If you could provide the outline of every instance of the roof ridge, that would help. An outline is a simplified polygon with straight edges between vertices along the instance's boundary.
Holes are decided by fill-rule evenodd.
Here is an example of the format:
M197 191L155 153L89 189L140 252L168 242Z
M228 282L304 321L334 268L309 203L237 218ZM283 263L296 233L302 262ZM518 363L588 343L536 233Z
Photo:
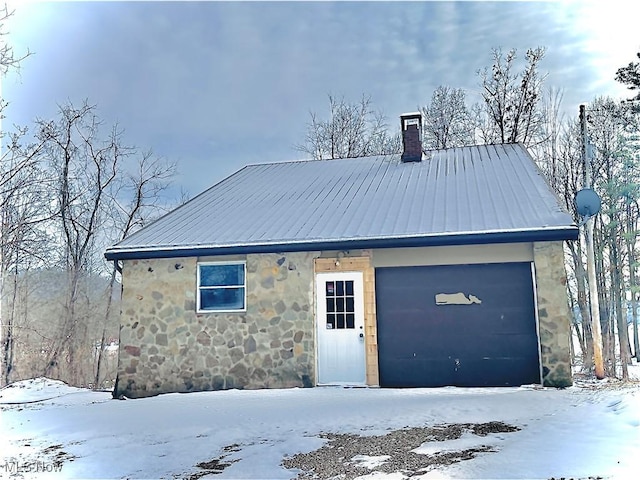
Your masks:
M376 158L389 157L399 157L401 153L395 153L391 154L380 154L357 157L323 158L325 159L306 159L288 160L269 162L249 163L243 168L249 167L275 165L295 164L298 163L302 164L320 162L349 161L364 159Z

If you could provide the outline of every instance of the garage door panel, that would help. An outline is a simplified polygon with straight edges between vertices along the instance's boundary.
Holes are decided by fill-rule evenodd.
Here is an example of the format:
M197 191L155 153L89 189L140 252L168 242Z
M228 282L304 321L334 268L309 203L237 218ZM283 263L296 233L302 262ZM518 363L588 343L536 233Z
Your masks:
M456 385L465 387L486 386L507 386L540 383L540 373L538 368L534 365L529 357L494 357L496 358L473 359L473 361L466 361L462 359L456 373Z
M395 388L416 387L424 387L427 382L431 386L443 386L452 385L455 380L454 372L451 367L453 361L439 358L406 358L404 359L396 359L380 370L381 377L386 376L389 381L383 386ZM414 372L414 375L408 376L399 376L392 374L397 371L409 371Z
M439 355L449 355L461 350L458 335L450 331L433 331L429 332L429 338L425 338L424 328L419 329L403 330L394 334L384 337L385 348L395 352L395 356L401 357L408 356L413 357L419 355L426 355L433 356L435 351Z
M509 356L520 357L525 356L537 358L537 340L530 335L518 334L517 335L509 334L504 335L489 333L484 333L477 336L471 341L466 342L463 351L482 357L483 356ZM508 343L508 349L504 344Z
M532 345L537 345L537 340L535 336L535 328L525 328L521 326L510 325L508 320L501 320L494 323L495 327L488 333L487 328L480 323L476 322L472 325L463 319L459 321L448 321L432 317L423 319L419 322L413 322L408 324L400 322L385 335L385 342L401 349L405 346L407 350L421 349L426 341L433 348L456 348L460 346L464 349L472 349L480 345L484 347L494 345L500 349L504 348L504 342L516 342L520 346L523 341L527 348ZM513 345L516 349L521 347ZM427 333L428 338L424 338ZM425 329L429 330L425 333Z
M383 386L489 385L514 385L539 382L539 359L531 263L511 263L417 267L390 267L376 269L376 291L380 379Z

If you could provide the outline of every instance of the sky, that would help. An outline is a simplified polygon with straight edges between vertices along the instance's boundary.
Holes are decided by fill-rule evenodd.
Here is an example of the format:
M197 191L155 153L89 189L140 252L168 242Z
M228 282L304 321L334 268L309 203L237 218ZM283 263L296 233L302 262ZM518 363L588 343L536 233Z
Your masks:
M543 45L548 50L539 68L548 75L545 86L563 89L565 114L578 116L578 105L601 95L623 98L631 95L613 79L618 68L635 60L640 44L636 22L640 15L640 3L612 0L543 2L118 2L8 0L9 8L16 11L3 28L17 55L30 50L33 54L22 62L20 72L10 72L2 81L2 97L10 102L2 128L9 131L12 125L30 125L35 118L54 119L58 106L69 101L79 104L87 98L108 126L117 122L125 131L125 142L178 163L175 186L192 197L247 164L293 160L306 157L294 147L303 142L311 111L327 119L329 93L356 102L363 94L370 95L375 108L383 112L394 130L401 113L414 111L428 102L434 89L440 85L466 89L470 102L478 100L478 70L491 65L491 48L516 48L522 58L527 49Z
M282 467L281 462L297 453L314 453L315 461L306 462L323 469L320 478L337 478L343 463L367 466L359 480L404 480L413 471L412 479L536 479L567 478L623 480L636 478L640 463L637 447L640 430L640 386L636 383L623 384L613 379L581 381L578 385L564 389L533 386L490 388L414 388L409 389L328 387L257 390L234 390L165 395L135 400L112 400L110 392L92 391L68 386L59 381L42 378L19 381L0 390L0 477L39 479L184 478L237 479L295 479L297 471ZM500 421L518 430L494 431L482 437L464 427L459 439L437 440L421 428L458 424L483 424ZM472 458L422 472L414 460L406 461L409 450L426 457L475 449L488 446L494 451L477 454ZM321 437L321 433L350 435L343 446ZM376 435L377 453L374 457L362 438ZM320 448L326 444L333 447L324 458ZM639 365L630 366L631 375L637 379ZM383 437L395 431L393 439Z

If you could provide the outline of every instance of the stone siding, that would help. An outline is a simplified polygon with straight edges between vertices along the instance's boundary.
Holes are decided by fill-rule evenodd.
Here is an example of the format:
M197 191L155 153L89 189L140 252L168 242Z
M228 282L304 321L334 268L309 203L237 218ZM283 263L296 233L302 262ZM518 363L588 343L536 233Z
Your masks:
M570 349L570 314L567 297L567 282L564 264L564 254L562 242L539 242L534 244L534 259L536 275L536 283L541 351L541 359L543 374L543 385L553 387L566 387L572 385L572 379Z
M321 256L320 252L296 252L281 254L258 254L239 257L201 258L202 261L246 260L247 310L239 313L197 313L196 308L197 258L126 260L123 267L123 287L118 375L114 396L141 397L170 392L184 392L242 388L268 388L307 387L316 385L314 281L314 259ZM543 382L545 386L564 387L572 384L569 343L570 329L562 242L540 242L533 245L535 269ZM369 321L372 339L367 340L367 384L377 385L377 338L375 328L375 286L371 282ZM362 259L341 259L341 269L353 269L373 273L368 256L358 252ZM334 269L336 259L321 259L330 266L320 270ZM357 268L349 262L365 262ZM325 252L323 256L335 256L335 252Z
M313 285L313 258L318 256L317 252L300 253L246 255L247 312L206 314L196 312L196 280L197 258L126 260L123 269L123 289L118 376L114 396L140 397L169 392L183 392L241 388L306 387L315 385L315 367Z

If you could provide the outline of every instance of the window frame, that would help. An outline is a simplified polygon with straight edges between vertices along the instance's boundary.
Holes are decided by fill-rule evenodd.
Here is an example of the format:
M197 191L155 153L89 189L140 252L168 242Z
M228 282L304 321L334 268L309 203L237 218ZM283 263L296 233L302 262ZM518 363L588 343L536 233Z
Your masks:
M356 318L354 280L350 279L341 280L339 279L326 280L324 284L324 298L326 302L325 310L327 330L355 330L355 316ZM329 292L329 284L332 284L331 288L331 292ZM351 322L347 319L351 315ZM338 318L342 315L342 321ZM350 289L351 293L348 293Z
M247 306L247 278L246 261L242 260L231 260L229 261L207 261L197 262L196 269L196 313L210 314L223 313L239 313L246 312ZM201 266L221 266L223 265L242 265L244 282L242 285L214 286L206 286L202 287L200 284ZM244 290L243 301L243 308L239 309L201 309L201 290L227 289L228 288L241 288Z

